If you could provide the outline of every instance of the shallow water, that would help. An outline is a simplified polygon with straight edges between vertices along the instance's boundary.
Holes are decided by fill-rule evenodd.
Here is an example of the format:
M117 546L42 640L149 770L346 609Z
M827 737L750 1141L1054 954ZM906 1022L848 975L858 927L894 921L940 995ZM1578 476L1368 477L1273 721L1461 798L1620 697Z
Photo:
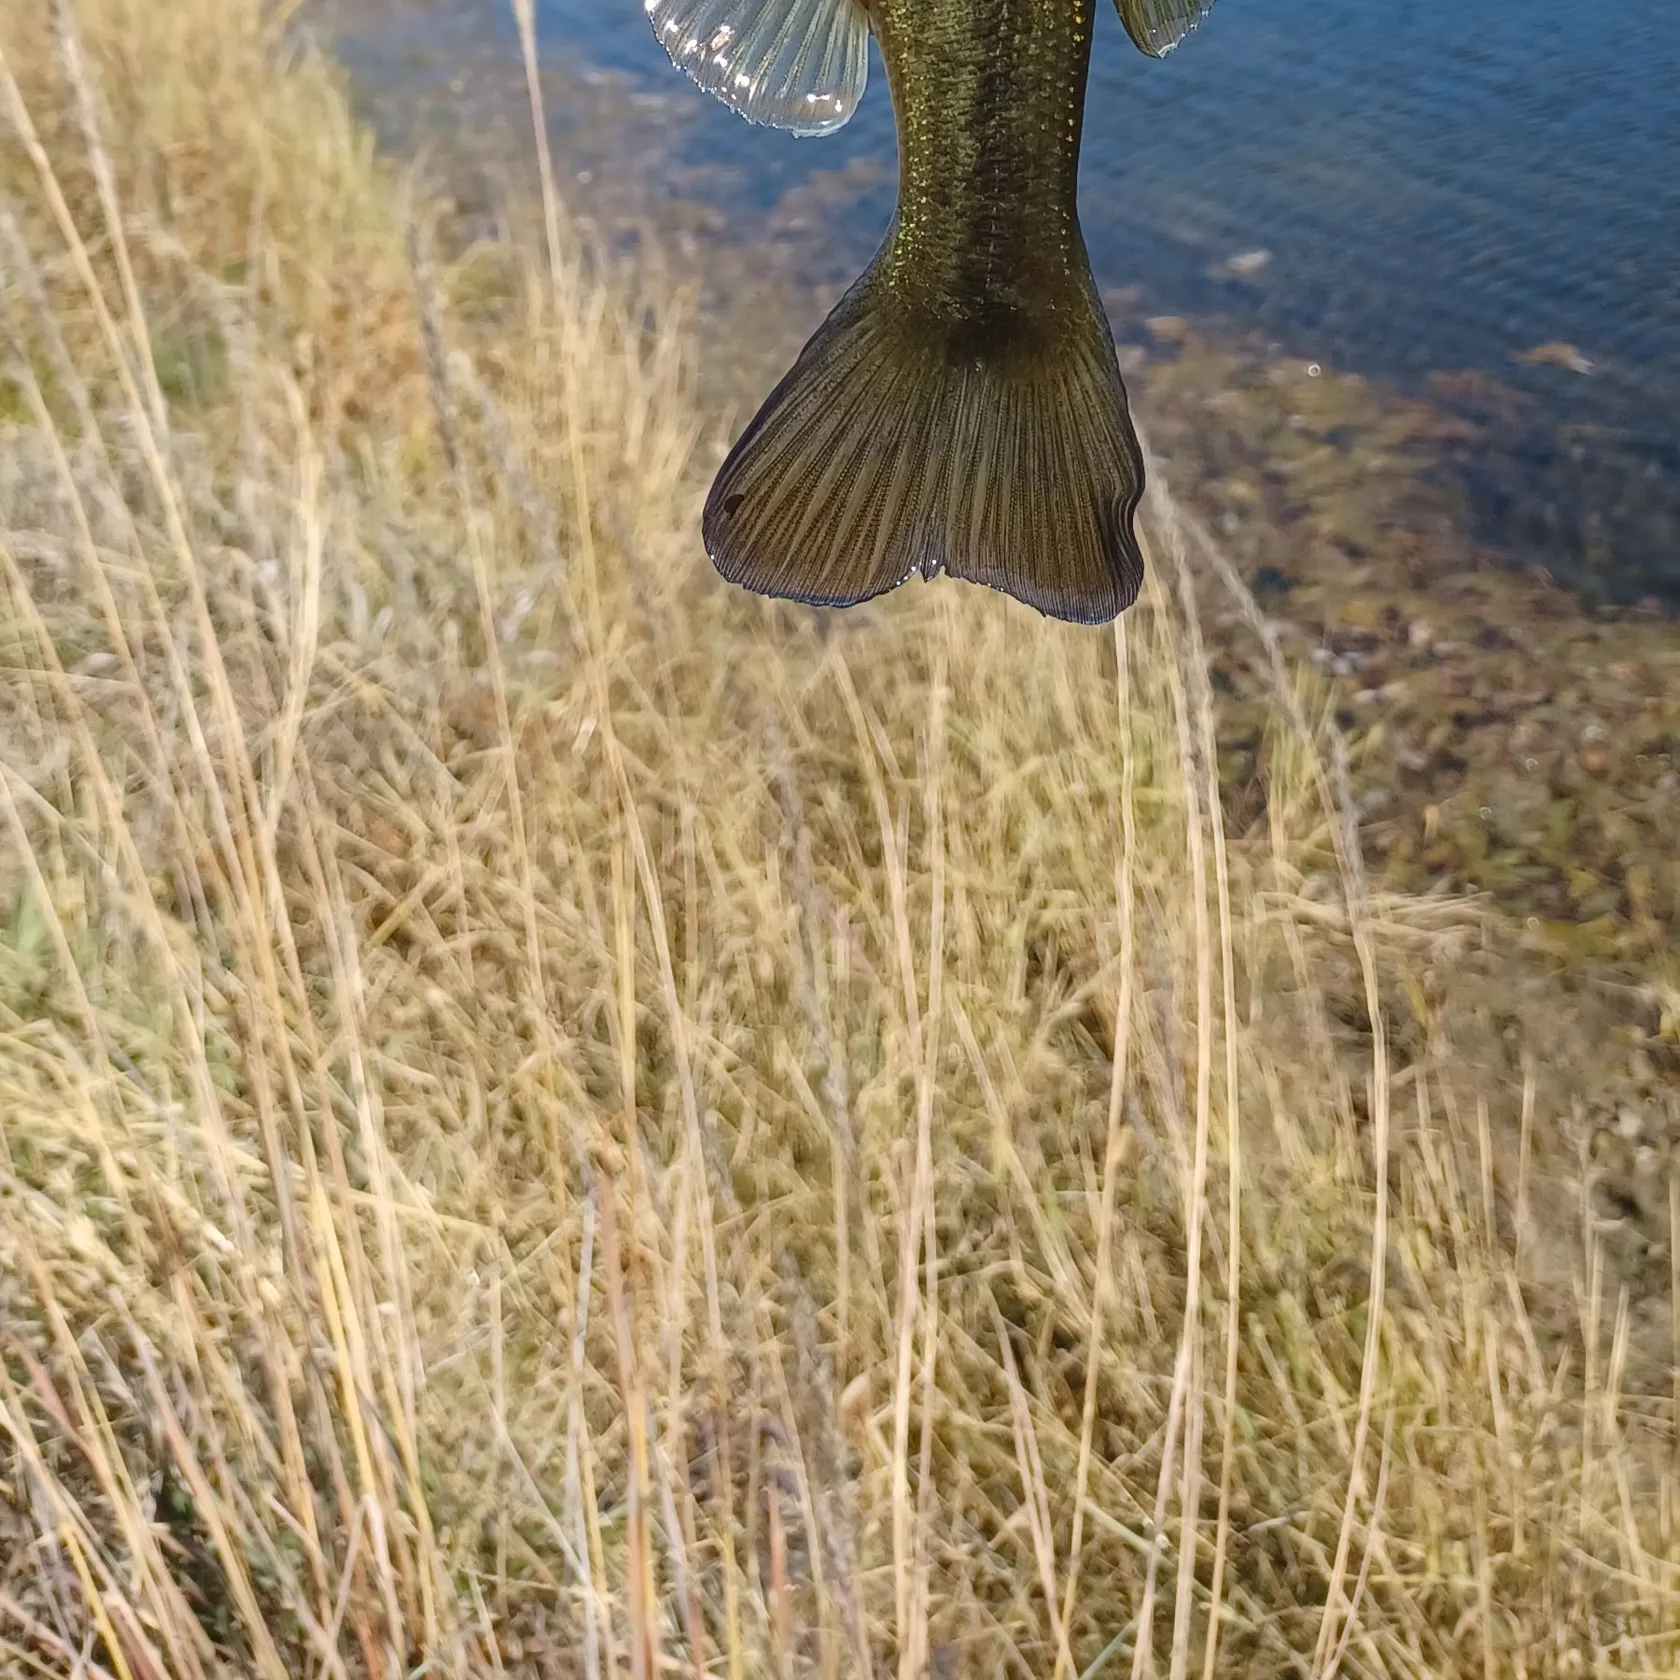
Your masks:
M1419 0L1402 7L1361 0L1224 0L1206 27L1163 64L1132 50L1109 6L1100 6L1082 173L1082 217L1100 285L1133 288L1144 311L1208 317L1269 335L1284 351L1425 391L1436 374L1480 369L1498 383L1454 381L1445 397L1476 419L1475 440L1446 466L1467 492L1480 537L1595 594L1680 600L1680 5L1673 0ZM547 55L581 85L608 83L638 95L641 129L615 149L623 169L724 210L745 239L759 237L778 203L815 184L821 209L798 220L805 269L843 277L868 259L892 210L894 145L891 112L877 59L864 108L841 135L806 142L746 125L679 77L654 41L636 0L538 0ZM460 0L429 0L431 40L508 51L514 38L507 9ZM613 168L614 147L573 124L590 172ZM1261 252L1263 265L1221 272L1230 256ZM1518 358L1553 345L1536 364Z

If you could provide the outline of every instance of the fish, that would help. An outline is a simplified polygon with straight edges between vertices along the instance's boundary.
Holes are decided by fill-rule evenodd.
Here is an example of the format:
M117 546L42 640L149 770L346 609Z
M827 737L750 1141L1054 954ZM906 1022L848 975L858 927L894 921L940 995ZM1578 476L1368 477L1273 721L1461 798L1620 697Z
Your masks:
M900 149L897 206L875 258L828 315L729 451L704 504L701 539L721 577L763 596L849 608L894 590L914 574L953 577L1000 591L1051 618L1087 625L1109 623L1138 599L1145 568L1135 524L1145 479L1143 456L1077 214L1077 175L1097 0L643 0L655 34L679 69L747 120L811 137L834 133L853 116L866 89L872 34L886 72ZM1162 58L1206 19L1215 0L1115 0L1128 37L1146 56Z

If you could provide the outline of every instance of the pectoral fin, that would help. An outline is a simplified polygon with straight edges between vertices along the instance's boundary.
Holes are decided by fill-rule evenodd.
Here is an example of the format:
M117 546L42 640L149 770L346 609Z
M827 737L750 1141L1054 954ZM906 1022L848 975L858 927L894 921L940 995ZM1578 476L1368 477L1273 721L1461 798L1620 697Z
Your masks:
M643 0L653 30L677 67L748 120L809 136L832 133L849 120L862 97L867 79L869 22L862 0Z
M1140 50L1153 57L1163 58L1208 16L1216 0L1116 0L1117 7L1129 35Z

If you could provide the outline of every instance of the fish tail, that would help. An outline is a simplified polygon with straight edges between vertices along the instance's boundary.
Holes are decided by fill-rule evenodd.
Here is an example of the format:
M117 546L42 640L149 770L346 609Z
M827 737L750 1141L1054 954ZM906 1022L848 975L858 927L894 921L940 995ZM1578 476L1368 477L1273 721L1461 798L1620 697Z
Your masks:
M1090 287L1079 310L1058 310L1051 332L936 334L914 330L876 265L841 300L735 445L711 489L702 524L707 551L724 578L762 594L830 606L848 606L882 594L917 572L930 579L941 572L999 589L1052 617L1084 623L1106 623L1136 600L1144 570L1133 522L1143 486L1143 464L1104 315Z

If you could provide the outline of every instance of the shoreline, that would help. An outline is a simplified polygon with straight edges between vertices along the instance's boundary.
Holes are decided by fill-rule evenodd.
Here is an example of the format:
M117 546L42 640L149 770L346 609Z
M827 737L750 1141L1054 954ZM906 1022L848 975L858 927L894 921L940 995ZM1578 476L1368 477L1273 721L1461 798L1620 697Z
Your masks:
M1286 357L1260 335L1157 312L1141 287L1105 292L1127 386L1172 492L1216 534L1349 735L1370 866L1387 890L1480 894L1536 961L1596 989L1680 1000L1680 864L1667 837L1680 829L1680 615L1655 602L1606 606L1466 534L1476 523L1463 485L1442 467L1478 443L1476 428L1447 402L1510 400L1486 373L1439 374L1440 401L1406 395L1364 375ZM694 300L706 334L695 374L701 400L741 423L844 288L832 255L810 237L846 180L819 181L789 193L763 227L772 256L740 240L714 206L667 196L650 199L608 168L564 188L569 210L618 261L646 264ZM479 113L472 155L437 154L446 190L459 166L463 241L507 212L531 217L534 199L522 89L491 113L484 95L508 62L487 49L477 98L442 97L451 122ZM1206 590L1207 642L1224 709L1220 776L1235 813L1252 810L1254 773L1263 756L1269 678L1257 669L1245 632ZM1669 1066L1666 1030L1634 1052ZM426 113L405 112L409 143L428 130Z
M1473 434L1455 414L1352 373L1280 357L1272 344L1152 311L1136 293L1105 295L1139 421L1177 496L1218 534L1298 655L1320 673L1355 741L1374 863L1396 889L1481 892L1544 943L1652 984L1680 985L1680 869L1664 837L1680 825L1680 617L1655 604L1605 606L1463 533L1472 520L1463 496L1440 468ZM603 203L582 192L583 218L624 261L651 261L673 286L701 297L705 350L696 371L706 402L744 419L812 331L841 287L789 278L779 262L724 237L716 212L691 204L660 225L642 205ZM1235 710L1264 687L1244 665L1240 631L1223 636L1216 620L1209 642ZM780 237L795 246L820 213L814 194L783 206ZM1235 795L1255 748L1233 717L1227 784Z
M1680 872L1664 837L1680 826L1680 621L1651 607L1594 608L1548 577L1518 571L1462 535L1462 508L1427 472L1433 452L1456 441L1454 421L1352 375L1273 361L1261 348L1210 344L1187 328L1135 373L1156 449L1167 458L1177 493L1217 530L1297 652L1318 670L1358 745L1372 845L1395 887L1485 891L1503 911L1588 958L1654 966L1650 978L1680 984Z

